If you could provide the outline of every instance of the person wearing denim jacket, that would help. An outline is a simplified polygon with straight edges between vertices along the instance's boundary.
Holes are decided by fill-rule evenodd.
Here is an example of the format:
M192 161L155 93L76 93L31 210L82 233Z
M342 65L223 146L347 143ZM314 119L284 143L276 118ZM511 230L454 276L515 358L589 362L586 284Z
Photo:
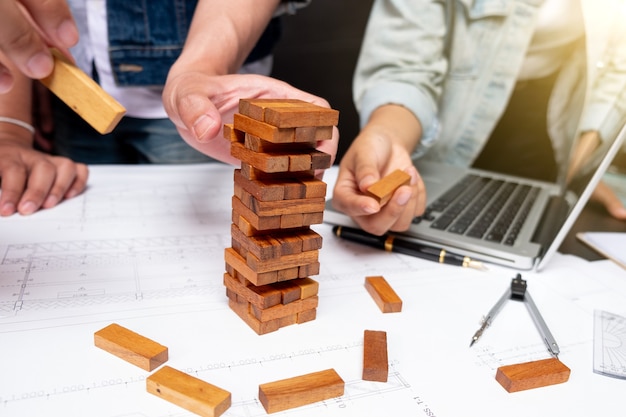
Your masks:
M502 0L451 0L441 1L375 0L354 76L354 99L361 118L362 129L342 160L333 200L337 208L352 216L363 229L379 234L387 230L406 230L413 217L423 213L426 191L411 161L411 155L461 166L470 166L477 160L504 112L513 93L524 82L525 67L542 6L561 6L570 11L578 9L578 16L570 13L577 24L569 29L580 29L582 35L564 54L561 69L556 74L545 117L556 165L563 163L575 138L593 131L595 139L612 138L626 119L626 36L623 1L615 0L580 0L580 4L555 0ZM364 196L363 192L369 185L396 168L404 169L412 175L411 186L398 189L391 202L381 209L375 201ZM626 219L623 208L611 213Z
M284 82L263 75L238 73L248 57L254 56L253 47L274 16L295 10L296 4L305 5L311 0L292 1L270 0L259 2L255 0L198 0L193 12L187 0L163 0L164 8L156 8L153 1L145 12L158 22L165 14L183 25L165 27L159 23L151 26L150 31L156 38L151 48L144 48L132 42L146 42L142 37L145 33L139 26L126 25L119 16L112 31L111 50L115 58L111 67L124 86L119 89L133 89L129 100L136 100L142 94L152 95L151 100L144 100L145 105L133 106L138 113L124 118L113 133L128 131L137 148L149 157L154 149L168 160L149 158L148 162L169 162L180 156L171 146L186 150L192 147L200 151L193 154L231 163L238 163L230 154L227 140L222 137L222 124L231 122L240 97L297 98L328 107L326 100L297 89ZM6 55L0 52L0 60L14 76L13 87L0 97L0 170L2 192L0 196L0 217L16 213L29 214L41 208L51 208L64 199L73 197L84 190L88 177L87 165L63 156L51 155L33 149L34 133L31 116L33 84ZM338 134L335 128L333 140L320 143L318 148L335 158ZM68 127L68 135L77 127L70 122L56 124L57 140L62 134L62 126ZM104 84L107 75L95 64L96 71L89 71ZM163 136L163 124L168 125L164 136L170 138L154 145L152 137ZM99 135L92 138L99 145L108 139ZM161 59L166 59L167 65L153 65ZM153 118L140 112L152 112L158 116ZM91 33L99 41L103 40L99 33ZM191 16L193 15L188 29L183 29ZM77 63L84 58L77 54ZM137 2L125 2L134 7Z

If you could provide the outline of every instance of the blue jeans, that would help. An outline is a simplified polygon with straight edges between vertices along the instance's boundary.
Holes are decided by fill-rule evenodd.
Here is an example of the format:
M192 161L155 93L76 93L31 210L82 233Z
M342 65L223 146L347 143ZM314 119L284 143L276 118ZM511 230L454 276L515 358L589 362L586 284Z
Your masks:
M143 119L124 117L111 134L101 135L85 122L70 109L54 97L54 103L53 107L55 122L55 128L53 142L55 154L65 156L75 161L90 164L145 164L149 163L162 164L216 162L215 160L197 151L185 142L178 133L173 123L168 119Z

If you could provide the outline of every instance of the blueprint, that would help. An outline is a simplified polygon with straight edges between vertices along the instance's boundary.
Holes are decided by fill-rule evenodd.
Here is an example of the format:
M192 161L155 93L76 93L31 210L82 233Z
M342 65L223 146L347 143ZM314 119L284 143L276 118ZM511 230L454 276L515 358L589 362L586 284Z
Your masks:
M487 310L495 303L517 272L493 266L487 272L464 269L381 251L337 239L326 224L312 226L324 239L320 253L319 304L316 320L259 336L228 308L223 282L225 248L230 246L231 197L233 193L233 168L219 164L186 166L92 167L88 191L56 208L25 217L0 218L0 368L0 416L48 416L141 417L191 416L186 410L147 393L145 380L150 374L94 346L93 333L114 322L169 347L169 365L232 392L232 404L224 416L261 416L267 414L258 400L258 384L332 368L345 380L344 396L275 414L294 416L438 416L619 415L617 394L626 388L625 382L593 373L593 319L596 308L626 314L626 274L609 260L591 263L575 257L558 254L545 272L524 274L530 292L561 348L560 359L573 371L568 383L509 395L494 379L499 366L550 357L523 304L510 300L477 344L469 348L470 339ZM363 330L384 330L388 334L389 378L387 383L365 381L361 379ZM383 315L364 288L364 276L383 275L403 300L402 312ZM325 179L332 187L332 169Z

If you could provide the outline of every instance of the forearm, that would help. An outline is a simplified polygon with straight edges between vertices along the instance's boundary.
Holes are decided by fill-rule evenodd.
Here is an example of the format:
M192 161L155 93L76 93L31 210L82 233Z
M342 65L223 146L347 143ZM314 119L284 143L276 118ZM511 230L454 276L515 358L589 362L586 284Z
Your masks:
M382 140L388 141L403 147L410 154L418 145L422 132L421 124L414 114L403 106L390 104L379 107L373 111L368 122L364 128L362 133L370 136L374 135Z
M262 33L277 7L279 0L199 0L184 49L180 57L172 69L175 73L179 67L187 72L193 70L212 75L222 75L236 72L243 63Z
M32 101L32 81L17 70L17 68L0 51L0 62L7 67L13 74L13 87L9 92L0 95L0 118L6 118L5 121L0 121L0 140L9 140L31 146L33 139L33 134L27 129L9 121L16 120L32 125L32 113L31 109Z

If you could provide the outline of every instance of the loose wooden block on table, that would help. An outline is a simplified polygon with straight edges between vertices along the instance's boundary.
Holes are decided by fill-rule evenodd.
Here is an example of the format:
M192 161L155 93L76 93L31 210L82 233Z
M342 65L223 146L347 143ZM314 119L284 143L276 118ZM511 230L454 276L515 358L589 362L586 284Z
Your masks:
M345 383L333 368L325 370L295 377L259 385L259 399L267 413L272 413L302 406L327 399L338 397L344 394Z
M363 366L362 379L370 381L387 382L388 378L388 365L387 342L387 334L383 331L364 330Z
M383 313L400 312L402 308L402 301L400 298L389 284L383 276L371 276L365 278L365 286L368 292L374 300Z
M43 84L97 131L102 134L110 133L114 129L127 110L100 87L97 83L60 53L56 50L52 50L54 61L54 70L48 77L39 80Z
M146 380L147 391L187 410L205 417L217 417L223 414L231 405L231 394L230 392L168 366L166 366L149 376Z
M409 185L411 179L410 175L400 170L396 170L391 173L370 186L367 190L367 194L377 200L381 206L387 203L395 191L395 190L404 185Z
M168 360L168 348L152 340L134 332L124 327L114 323L94 333L94 341L96 346L114 355L147 371L151 371L164 363Z
M556 358L547 359L499 367L496 374L496 379L509 393L552 385L566 382L569 378L571 370Z

